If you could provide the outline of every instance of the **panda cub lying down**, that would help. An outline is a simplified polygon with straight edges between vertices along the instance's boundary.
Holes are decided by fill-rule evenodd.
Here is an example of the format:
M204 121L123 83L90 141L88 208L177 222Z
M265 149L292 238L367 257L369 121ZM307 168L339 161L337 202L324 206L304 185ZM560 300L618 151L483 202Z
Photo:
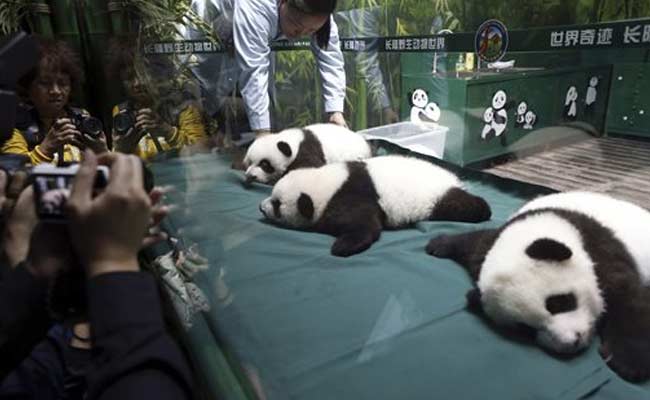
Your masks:
M635 205L599 194L584 192L568 192L541 197L528 203L500 228L449 236L438 236L429 242L426 251L433 256L452 259L466 268L477 286L466 296L471 305L479 306L488 318L501 325L524 325L533 329L540 346L559 353L572 353L580 351L589 345L596 330L602 337L601 355L620 376L633 382L650 379L650 240L650 212Z
M243 162L245 170L246 182L272 183L276 181L286 173L294 169L310 167L319 167L326 164L337 162L361 160L371 156L371 148L363 136L348 129L334 124L314 124L301 129L297 128L287 129L276 134L262 136L254 141L248 149Z
M331 249L332 254L338 256L349 256L366 250L379 238L382 228L399 228L422 220L442 220L472 222L481 222L489 219L491 215L490 206L481 198L470 194L463 190L457 176L424 160L399 156L383 156L360 161L331 164L322 167L293 170L280 179L274 187L271 196L261 202L260 209L265 217L277 223L297 228L309 229L333 235L337 238Z

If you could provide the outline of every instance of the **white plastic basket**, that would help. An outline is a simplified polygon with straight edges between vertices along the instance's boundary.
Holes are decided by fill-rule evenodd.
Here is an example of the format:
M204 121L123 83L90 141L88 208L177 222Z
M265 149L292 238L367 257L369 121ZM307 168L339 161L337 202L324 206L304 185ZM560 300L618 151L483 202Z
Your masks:
M382 126L359 131L367 139L382 139L408 149L412 151L442 159L443 158L446 136L449 129L446 127L430 123L415 123L407 121Z

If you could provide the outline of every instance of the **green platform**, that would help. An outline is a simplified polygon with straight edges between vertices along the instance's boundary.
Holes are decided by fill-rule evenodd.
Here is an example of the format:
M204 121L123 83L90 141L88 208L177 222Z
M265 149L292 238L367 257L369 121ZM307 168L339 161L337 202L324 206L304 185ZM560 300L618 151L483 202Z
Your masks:
M628 384L612 373L598 356L595 343L587 352L566 361L552 357L521 337L505 337L492 329L480 318L465 310L465 293L472 284L465 272L451 261L431 258L423 250L429 238L440 233L453 233L500 224L528 198L549 190L463 169L459 171L471 192L484 196L493 208L494 220L480 225L442 222L422 222L409 229L386 232L370 250L346 260L329 255L332 236L281 229L263 222L257 204L271 192L267 185L243 188L241 172L229 169L229 160L211 154L153 164L157 184L174 184L178 191L170 197L181 207L169 218L168 227L175 231L182 228L186 243L196 242L211 264L209 269L196 275L194 281L208 296L212 310L198 315L192 328L183 335L198 370L214 399L252 398L253 386L261 387L267 399L375 399L618 399L633 400L650 398L650 383L643 386Z
M609 106L608 127L610 132L621 134L650 138L650 63L631 63L629 64L618 64L614 66L611 89L611 98Z
M605 129L611 70L610 66L572 67L547 69L537 68L526 68L505 72L445 72L434 75L430 73L403 73L402 78L402 119L408 119L411 107L409 94L419 88L428 91L429 100L437 103L443 112L439 124L450 128L446 141L444 159L460 165L466 165L508 154L534 151L538 151L547 146L580 139L587 135L598 136L605 134ZM505 91L509 100L506 106L508 121L506 132L499 137L484 141L480 136L484 126L483 115L486 108L491 106L493 95L500 90ZM515 125L517 105L522 101L526 101L529 109L537 115L537 121L532 131ZM576 119L565 118L564 107L567 90L574 85L578 92ZM589 79L594 76L599 78L596 100L591 107L586 107L585 100ZM416 62L416 57L405 57L403 63L409 62Z

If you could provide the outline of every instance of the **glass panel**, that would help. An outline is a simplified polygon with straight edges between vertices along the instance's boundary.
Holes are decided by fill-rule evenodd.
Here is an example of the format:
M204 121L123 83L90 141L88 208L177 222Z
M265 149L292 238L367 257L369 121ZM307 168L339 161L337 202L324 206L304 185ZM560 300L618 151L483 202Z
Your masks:
M329 20L329 12L307 12L326 3L307 0L180 0L161 2L126 0L119 2L90 1L72 14L54 10L51 20L30 10L21 26L54 38L37 70L22 80L16 129L3 152L29 155L32 163L79 161L82 147L137 154L145 161L157 184L175 187L165 200L177 206L163 225L173 239L146 251L148 267L157 274L171 299L171 309L208 398L312 399L543 398L649 398L649 383L633 384L618 378L599 355L597 340L578 355L556 358L540 350L532 338L502 330L467 310L465 294L477 283L453 261L429 256L424 250L432 237L501 227L531 198L560 191L594 191L650 209L650 1L576 0L515 1L407 0L393 1L341 0L332 14L329 39L336 45L319 47L317 30ZM244 158L252 141L267 134L327 121L346 123L350 130L366 135L374 155L397 154L420 158L458 175L466 190L488 201L492 218L479 224L420 219L395 229L387 225L387 212L375 197L376 221L365 215L364 201L348 201L340 214L363 226L373 220L383 228L361 253L345 258L331 255L336 238L323 220L302 230L277 226L260 205L273 194L273 182L254 182ZM353 150L322 136L320 149L303 130L283 142L269 144L258 169L277 176L292 166L316 166ZM46 135L58 116L79 116L75 127L84 130L85 111L101 120L105 138L55 146ZM330 178L308 180L326 201L310 208L321 219L335 195L351 187L382 191L384 182L345 185ZM396 169L396 183L408 182L421 171ZM488 56L509 41L504 57L480 61L476 49ZM488 19L501 20L509 35L496 26L476 33ZM410 209L408 186L400 198ZM298 152L311 151L294 165ZM324 134L336 135L336 127L327 127Z

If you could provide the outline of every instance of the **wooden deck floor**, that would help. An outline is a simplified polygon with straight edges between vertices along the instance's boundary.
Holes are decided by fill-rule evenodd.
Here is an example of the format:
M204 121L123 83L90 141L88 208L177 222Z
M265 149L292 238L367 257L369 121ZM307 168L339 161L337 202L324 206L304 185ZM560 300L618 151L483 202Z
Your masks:
M618 198L625 199L650 209L650 142L619 138L608 137L606 138L592 138L562 147L557 148L486 169L485 171L501 176L546 186L562 191L571 190L586 190L606 193Z

